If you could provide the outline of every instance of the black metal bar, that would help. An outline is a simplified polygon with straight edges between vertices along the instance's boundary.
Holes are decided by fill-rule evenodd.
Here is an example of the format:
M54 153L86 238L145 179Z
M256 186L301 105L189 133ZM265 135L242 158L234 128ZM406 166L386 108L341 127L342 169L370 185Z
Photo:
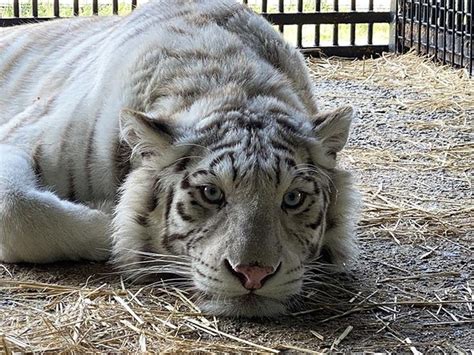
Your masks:
M453 16L450 16L450 13L453 11L454 7L453 0L447 0L447 6L446 10L447 14L447 21L448 29L454 28L453 27Z
M403 54L405 46L406 42L406 26L408 10L407 7L407 2L408 1L404 0L402 2L403 9L402 10L403 15L402 20L402 30L401 28L402 34L402 38L401 51ZM396 0L397 2L399 1L397 0Z
M426 54L429 55L430 53L430 37L431 17L431 7L430 0L425 0L426 2L426 29L425 34L426 50Z
M390 25L390 41L389 43L390 51L397 53L404 52L402 51L404 40L402 35L401 37L402 31L402 27L400 19L401 16L403 19L404 9L404 3L403 5L404 0L391 0L390 8L393 13L393 17L392 21Z
M94 15L98 15L98 0L93 0L92 3L92 14Z
M470 40L470 66L469 73L471 77L473 76L474 72L473 63L474 65L474 55L473 57L474 52L473 48L474 44L474 7L472 3L473 2L468 2L468 10L470 14L470 24L469 28Z
M261 5L261 12L264 13L268 12L268 4L267 0L262 0Z
M59 0L54 0L53 5L53 13L54 17L60 17L60 7Z
M443 52L442 61L444 66L446 64L447 50L447 36L448 34L447 30L449 13L447 11L446 4L447 4L446 0L441 0L441 4L443 5L443 14L442 18L443 28Z
M460 0L461 4L461 21L460 25L461 29L461 43L460 54L461 52L460 65L462 67L464 67L464 62L465 56L464 49L465 31L467 30L464 25L465 14L464 1L465 0Z
M418 22L417 23L418 27L417 36L417 53L420 54L421 54L422 37L421 38L422 26L422 7L421 0L418 0L418 14L417 18Z
M13 16L17 18L21 17L20 16L20 13L19 0L13 0Z
M410 48L413 48L414 44L414 28L415 10L415 5L414 0L410 0Z
M133 11L137 6L137 0L132 0L131 5L131 10Z
M118 15L118 0L112 0L112 11L114 15Z
M38 0L32 0L32 16L34 17L38 17Z
M438 60L439 46L439 37L440 25L439 27L440 15L439 4L437 0L433 0L433 1L435 5L435 49L435 57L434 55L435 60Z
M350 27L350 43L351 45L355 45L356 35L356 26L355 24L351 24ZM356 0L351 0L351 11L354 12L356 11Z
M325 55L326 56L334 56L354 58L360 58L380 55L383 52L389 51L389 45L361 45L359 46L333 46L311 47L301 49L301 52L306 55L315 56Z
M278 9L279 13L284 13L284 0L279 0L279 7ZM279 25L278 28L279 28L279 32L284 33L284 27L283 25Z
M320 26L321 25L317 24L315 26L315 37L314 43L315 47L319 46L320 44L320 35L321 37L320 30ZM318 13L321 11L321 0L315 0L315 12Z
M457 0L455 9L456 13L456 30L458 31L462 31L463 27L463 20L462 13L464 2L464 0Z
M455 0L451 0L452 6L451 5L452 12L452 24L451 31L452 37L451 56L451 65L453 66L455 65L456 45L456 11Z
M300 48L302 47L302 26L303 25L299 24L297 26L297 47ZM297 5L297 11L300 15L303 11L303 0L298 0Z
M369 23L368 26L368 44L373 44L373 23ZM369 0L369 10L371 13L374 9L374 0Z
M333 45L337 46L339 43L339 29L338 24L334 24L333 29ZM333 0L333 11L335 12L339 12L339 0Z
M79 0L74 0L73 3L73 15L75 16L79 16Z
M321 12L319 13L272 13L262 14L262 16L275 25L314 24L349 24L353 23L355 24L362 23L391 23L391 12L358 12L354 13L348 12Z

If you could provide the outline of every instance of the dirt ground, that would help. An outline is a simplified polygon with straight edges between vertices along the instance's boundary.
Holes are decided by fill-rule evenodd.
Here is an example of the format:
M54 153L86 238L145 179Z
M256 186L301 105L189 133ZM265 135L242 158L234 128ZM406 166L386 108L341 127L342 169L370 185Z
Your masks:
M348 148L341 159L344 167L353 171L363 196L364 205L358 232L361 254L346 274L327 275L320 287L306 288L303 307L290 315L272 320L242 320L218 319L200 314L180 290L158 291L148 287L125 285L109 266L91 263L38 266L0 264L0 352L23 351L182 351L331 352L405 352L474 353L473 308L474 227L472 189L473 155L474 80L460 78L460 72L442 68L409 54L400 58L390 57L362 62L319 60L311 63L318 98L323 108L346 104L356 106L358 113Z

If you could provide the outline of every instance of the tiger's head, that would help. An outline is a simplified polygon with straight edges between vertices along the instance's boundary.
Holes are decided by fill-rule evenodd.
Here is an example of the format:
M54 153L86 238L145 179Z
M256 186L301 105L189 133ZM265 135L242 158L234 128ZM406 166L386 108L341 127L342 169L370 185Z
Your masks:
M284 312L291 299L301 291L307 264L319 258L323 250L336 263L342 264L353 252L354 195L348 174L335 168L337 155L346 143L353 114L352 109L345 107L309 118L275 100L263 102L255 100L242 105L226 105L196 113L190 110L173 120L161 118L154 114L123 110L121 116L121 132L123 140L132 148L132 160L134 167L123 184L115 218L114 248L115 260L126 274L139 278L151 275L174 274L184 280L183 284L191 288L198 297L202 309L214 314L237 316L271 316Z

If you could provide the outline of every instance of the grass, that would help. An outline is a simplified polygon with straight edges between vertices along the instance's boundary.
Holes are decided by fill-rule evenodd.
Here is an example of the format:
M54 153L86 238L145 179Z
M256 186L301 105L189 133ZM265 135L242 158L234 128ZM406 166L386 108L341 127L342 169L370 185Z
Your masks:
M374 24L373 44L389 44L389 33L390 29L388 24ZM310 47L314 45L315 33L315 25L302 25L302 39L303 47ZM333 41L333 25L320 25L320 44L323 46L332 45ZM356 44L359 45L367 44L368 32L368 24L358 24L356 27ZM347 24L339 24L339 45L349 45L351 26ZM39 17L54 17L52 2L39 2L38 7L38 13ZM297 25L289 25L284 27L284 37L291 43L296 45L297 31ZM5 18L14 17L13 6L9 5L0 5L0 18ZM98 9L99 16L108 16L113 15L112 4L99 4ZM32 17L32 5L28 3L23 3L20 7L20 17ZM73 17L73 7L61 3L60 8L60 17ZM93 16L92 4L84 4L79 7L79 16ZM119 3L119 7L118 11L119 15L127 15L131 10L131 6L127 3ZM304 12L314 12L314 2L304 2ZM290 3L285 6L285 12L297 12L296 5ZM255 4L248 4L255 12L260 12L260 6ZM327 4L323 2L322 11L329 11L333 9ZM268 12L278 12L277 6L273 5L268 7ZM340 10L344 11L346 10L343 6Z

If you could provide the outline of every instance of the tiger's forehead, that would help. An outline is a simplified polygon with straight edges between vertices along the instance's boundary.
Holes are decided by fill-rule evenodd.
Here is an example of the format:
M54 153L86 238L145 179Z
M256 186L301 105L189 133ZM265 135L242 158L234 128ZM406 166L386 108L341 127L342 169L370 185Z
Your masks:
M222 142L226 142L236 140L245 141L249 145L258 146L266 143L270 140L274 142L279 141L285 141L289 145L295 145L295 143L303 143L313 141L312 127L308 119L301 114L295 111L282 109L278 105L261 110L254 108L243 107L232 109L225 108L217 109L209 114L194 127L194 138L212 150L217 144L218 148Z
M314 169L308 168L314 166L309 150L314 139L309 122L305 117L299 116L293 117L287 112L274 107L265 111L251 110L244 108L225 110L217 110L196 126L191 137L193 148L192 156L199 156L194 161L192 168L193 172L206 171L210 174L202 174L201 179L220 179L239 185L243 183L248 186L260 183L277 185L290 183L298 176L307 176L314 180Z

